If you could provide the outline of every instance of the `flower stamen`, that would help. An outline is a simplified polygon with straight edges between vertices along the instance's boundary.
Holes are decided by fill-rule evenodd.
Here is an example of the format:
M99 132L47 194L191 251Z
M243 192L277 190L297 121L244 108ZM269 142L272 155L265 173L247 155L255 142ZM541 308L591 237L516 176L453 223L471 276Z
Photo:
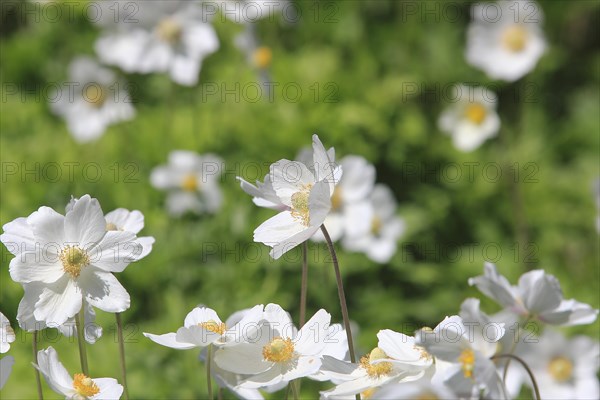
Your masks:
M277 362L284 362L289 361L293 357L294 353L294 346L290 338L284 339L280 337L276 337L268 344L263 347L263 356L266 361Z
M259 69L264 69L268 68L271 64L272 60L272 52L270 48L265 46L261 46L254 51L253 56L253 61L256 67L261 68Z
M217 322L213 320L208 320L208 321L197 324L204 329L217 334L223 335L226 330L226 324L222 322Z
M302 186L300 191L294 193L291 197L292 210L291 211L292 216L301 222L304 226L309 226L310 220L310 209L309 205L310 191L312 187L312 184L308 184Z
M184 177L184 178L181 184L181 186L184 191L190 192L194 192L198 190L198 182L197 177L193 174L189 174Z
M572 378L573 372L573 364L569 359L559 356L552 359L548 365L548 370L553 379L559 382L564 382L568 381Z
M368 356L363 356L360 360L360 366L365 369L368 375L372 378L378 378L382 376L387 375L392 371L392 363L385 361L374 364L371 363L377 360L390 358L385 352L378 347L376 347L370 352Z
M82 268L90 264L90 260L88 255L86 251L82 249L77 246L71 246L67 245L61 252L59 258L62 264L64 272L68 273L74 278L78 278L81 272Z
M88 398L93 396L99 393L100 389L92 379L81 373L78 373L74 375L73 387L79 395L83 396L84 398Z
M485 119L487 115L487 110L485 106L480 103L476 102L468 104L465 110L465 115L466 119L475 124L480 125Z
M473 350L469 349L464 349L458 357L458 361L462 364L461 367L465 378L473 378L473 373L475 361L475 355Z
M512 25L505 30L502 35L502 43L510 52L517 53L523 51L526 45L528 37L528 33L526 29L520 25Z
M181 39L182 33L182 29L181 24L171 17L169 17L160 21L156 29L157 34L159 38L165 42L172 44L176 43Z

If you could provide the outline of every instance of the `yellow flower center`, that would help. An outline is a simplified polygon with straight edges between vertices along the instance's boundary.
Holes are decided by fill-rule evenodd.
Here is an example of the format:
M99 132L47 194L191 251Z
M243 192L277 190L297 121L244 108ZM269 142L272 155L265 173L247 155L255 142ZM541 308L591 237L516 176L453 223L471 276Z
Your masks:
M159 22L158 26L156 31L159 38L165 42L172 44L176 43L181 39L182 33L182 28L179 22L172 18L168 17Z
M259 68L264 69L269 67L272 61L272 52L269 47L261 46L254 51L253 57L253 61L255 65Z
M332 206L331 211L333 212L337 211L341 208L342 204L342 189L338 187L336 187L331 198L331 204Z
M263 357L266 361L275 362L284 362L289 361L293 357L294 353L294 346L290 338L284 339L280 337L277 337L268 344L263 347Z
M197 324L201 327L209 331L223 335L226 330L226 324L222 322L217 322L213 320L208 321Z
M478 125L482 123L485 119L487 114L487 110L485 106L480 103L477 102L468 104L465 110L464 114L466 118L471 122Z
M106 91L100 84L96 83L90 83L85 86L83 96L85 101L91 105L92 107L99 108L105 103L106 99Z
M375 216L372 218L371 225L371 233L376 236L378 236L381 232L381 230L383 226L383 222L379 216Z
M367 400L365 399L369 399L376 393L376 389L374 388L370 388L368 389L367 389L362 392L361 393L361 398Z
M100 391L99 387L96 385L92 379L81 373L74 374L73 388L77 391L77 393L85 398L91 397L99 393Z
M415 345L413 346L415 350L419 351L420 355L420 359L427 360L432 360L432 356L421 346Z
M458 360L461 364L461 368L464 374L465 378L473 378L473 373L475 361L475 355L473 350L469 349L464 349L458 358Z
M184 177L184 178L181 184L182 189L189 192L194 192L198 190L198 184L197 177L193 174L189 174Z
M302 186L301 190L295 193L291 197L292 208L291 212L292 216L301 222L304 226L309 226L310 218L309 200L312 184Z
M439 398L434 394L430 392L423 392L425 393L421 393L415 400L439 400Z
M573 374L573 366L572 362L568 359L564 357L559 356L552 359L548 365L548 370L553 379L559 382L565 382L571 379Z
M73 278L77 278L80 274L82 268L86 266L90 263L89 257L86 251L76 246L66 246L61 252L59 258L63 266L64 272L69 273Z
M106 230L109 231L116 231L121 230L113 223L110 222L106 224Z
M368 375L372 378L377 378L381 376L387 375L391 372L393 367L392 363L384 361L374 364L372 364L373 361L390 358L385 352L378 347L376 347L370 352L368 356L363 356L360 361L361 367L367 371Z
M520 25L513 25L505 29L502 35L502 44L510 51L516 53L523 51L526 45L528 37L528 33L526 29Z

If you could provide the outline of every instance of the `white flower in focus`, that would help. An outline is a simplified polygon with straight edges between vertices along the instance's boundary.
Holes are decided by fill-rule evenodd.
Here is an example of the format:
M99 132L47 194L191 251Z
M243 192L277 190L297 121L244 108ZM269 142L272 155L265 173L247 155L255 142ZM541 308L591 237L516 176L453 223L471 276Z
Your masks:
M355 236L359 235L370 230L371 226L372 211L369 197L373 191L375 183L375 167L361 156L349 155L339 161L344 174L337 185L331 198L332 207L324 223L333 241L341 239L344 235ZM321 232L317 232L312 239L320 241L325 241Z
M123 17L116 25L108 28L97 41L95 47L98 56L104 63L117 66L127 72L134 73L146 73L163 72L168 73L173 81L181 85L192 86L197 83L203 59L216 51L219 47L219 41L213 27L206 20L199 3L177 0L175 1L141 1L129 2L136 6L135 18L131 18L131 12L122 12L118 15ZM115 14L109 10L108 15Z
M114 378L97 378L93 379L81 373L76 373L72 378L59 360L56 351L51 346L46 349L38 352L37 358L38 364L34 365L44 377L51 389L57 393L65 396L65 399L90 399L99 400L103 399L110 400L119 399L123 392L123 388Z
M313 152L312 165L308 166L301 162L283 159L271 165L270 170L270 179L274 191L281 203L290 208L283 211L261 224L254 232L254 240L272 247L270 255L275 259L308 239L320 228L331 208L331 197L338 181L341 176L341 168L335 165L329 154L323 146L317 135L313 135Z
M479 393L483 390L485 398L502 398L502 383L496 371L495 363L489 358L496 353L496 343L505 333L504 324L498 323L492 323L484 325L470 321L464 321L458 316L451 316L444 319L433 331L429 329L422 329L416 333L417 342L436 358L454 364L446 370L445 384L459 396L472 397L477 398Z
M239 335L252 335L258 328L258 324L263 316L263 305L258 305L250 310L248 310L242 318L238 320L233 319L226 321L233 325L229 326L221 320L215 311L209 308L203 307L198 307L192 310L185 318L184 325L175 332L159 335L144 333L144 335L156 343L168 347L176 349L189 349L197 347L205 347L209 345L214 344L219 346L240 343L244 339Z
M170 152L168 164L154 168L150 176L151 183L155 188L168 191L167 208L170 213L175 216L180 216L189 211L196 213L215 213L222 206L222 194L218 184L222 166L222 160L217 156L210 154L200 155L191 151L178 150Z
M10 343L15 342L16 338L14 331L10 325L9 320L5 316L5 315L0 312L0 353L6 353L10 348Z
M464 152L468 152L477 148L486 140L497 135L500 127L500 119L496 111L497 95L483 87L471 87L464 85L458 85L453 88L454 93L453 98L457 99L456 102L449 106L440 116L438 123L440 129L451 136L455 148Z
M116 75L110 70L102 67L92 59L87 57L78 57L72 61L69 67L69 82L61 87L60 91L51 97L52 101L50 105L53 112L65 119L69 131L78 142L88 142L99 138L110 125L120 122L130 120L135 116L135 110L132 105L132 101L125 89L126 85L116 79Z
M600 386L597 376L600 364L600 345L597 341L585 336L576 336L570 339L565 338L560 332L550 329L545 329L542 335L535 341L530 342L522 356L529 366L537 381L542 399L571 399L575 400L582 399L600 399ZM520 368L515 368L513 372L522 375L522 381L531 387L531 381L528 375Z
M106 222L100 206L97 200L86 195L76 201L70 211L64 216L48 207L42 207L25 219L19 218L3 226L5 232L0 239L15 256L10 263L10 273L13 280L22 284L25 290L22 308L32 310L34 319L52 327L61 325L78 313L84 301L93 306L108 312L122 312L129 308L130 298L127 292L111 273L122 272L134 259L121 250L135 247L136 234L123 231L106 231ZM29 319L30 315L26 315L22 318Z
M323 309L319 310L305 325L301 330L297 331L291 322L287 313L280 307L271 303L265 307L264 320L255 335L246 337L246 342L223 347L215 353L215 363L222 369L238 374L249 375L238 387L254 389L276 385L316 373L321 365L320 355L325 347L330 321L330 315Z
M484 294L491 298L510 311L522 317L535 318L546 324L567 326L587 324L593 323L597 319L598 311L587 304L581 303L573 299L565 300L558 280L552 275L547 274L542 270L529 271L521 276L517 286L512 286L505 277L499 274L494 264L484 263L484 275L469 279L469 285L474 285Z
M546 43L541 27L543 16L541 8L536 2L528 0L518 1L499 1L495 3L475 3L471 10L473 20L468 29L466 56L467 62L476 67L482 69L491 79L501 79L507 81L514 81L522 77L534 68L546 49Z
M417 345L414 338L389 330L381 330L377 335L379 340L378 347L374 348L369 354L361 358L359 363L354 364L336 359L328 356L324 356L321 372L331 380L339 383L335 388L321 393L323 398L340 399L359 394L366 398L377 388L394 383L415 381L425 377L433 363L433 357L426 352L423 348Z
M381 263L387 263L395 253L397 249L397 240L401 236L405 229L404 221L396 215L396 203L393 194L389 188L382 184L376 184L369 199L371 206L361 213L366 223L356 224L352 230L344 239L342 243L346 250L364 252L371 260Z

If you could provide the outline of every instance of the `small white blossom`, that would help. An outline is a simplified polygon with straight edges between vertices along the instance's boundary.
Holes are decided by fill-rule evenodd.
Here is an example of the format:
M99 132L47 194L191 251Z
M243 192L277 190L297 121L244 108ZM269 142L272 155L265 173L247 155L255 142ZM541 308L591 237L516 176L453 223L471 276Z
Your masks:
M529 318L535 318L547 324L569 326L593 323L597 319L598 311L587 304L581 303L573 299L565 300L558 280L552 275L547 274L542 270L529 271L521 276L517 286L512 286L505 277L498 273L495 264L485 263L484 268L484 275L469 279L469 284L474 285L483 293L497 302L508 310L522 317Z
M196 213L214 213L220 209L223 199L218 183L222 167L222 159L212 154L200 155L191 151L178 150L170 152L168 164L154 168L150 178L152 184L155 188L168 191L167 208L170 213L175 216L180 216L189 211Z
M452 137L453 145L459 150L466 152L472 151L477 148L486 140L497 135L500 127L500 119L496 111L497 96L492 92L482 87L471 87L464 85L458 85L453 88L454 93L453 97L457 100L451 105L441 114L438 122L440 129Z
M536 2L528 0L510 1L506 0L493 3L475 3L471 10L473 20L468 29L467 38L466 60L472 65L481 69L492 79L501 79L507 81L514 81L522 77L534 68L547 47L541 27L543 16L541 8Z
M65 396L65 399L115 400L120 398L123 392L123 388L114 378L91 378L81 373L75 374L73 379L69 374L63 365L59 361L57 353L51 346L46 349L38 352L37 358L38 364L34 365L44 377L51 389L57 393Z
M53 112L66 120L68 129L78 142L88 142L99 138L110 125L120 122L130 120L135 116L135 111L132 105L132 101L125 89L126 85L118 80L115 74L110 70L101 66L89 57L78 57L69 64L69 82L63 85L57 95L50 97L53 99L50 105Z

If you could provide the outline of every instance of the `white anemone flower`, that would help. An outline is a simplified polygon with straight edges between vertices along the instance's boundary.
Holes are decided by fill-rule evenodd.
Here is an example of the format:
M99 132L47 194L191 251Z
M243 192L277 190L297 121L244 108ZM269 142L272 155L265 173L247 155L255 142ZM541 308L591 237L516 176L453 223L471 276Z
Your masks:
M200 155L192 151L177 150L170 153L168 164L154 168L150 178L152 184L155 188L168 191L167 208L170 213L175 216L180 216L189 211L199 214L204 213L214 213L219 210L222 204L222 194L218 184L223 162L220 158L212 154Z
M522 77L535 67L539 59L544 53L547 46L541 27L543 20L543 13L541 8L536 2L528 0L518 1L499 1L495 3L475 3L472 8L472 16L473 20L468 29L466 55L467 62L474 66L483 70L490 78L508 81L514 81Z
M109 69L102 67L94 60L88 57L78 57L69 64L69 82L64 84L51 98L51 111L65 119L69 131L78 142L88 142L99 138L109 126L116 123L133 119L135 111L130 97L125 89L126 85L119 81L114 73Z
M379 263L387 263L396 252L398 239L405 230L405 224L402 218L396 216L396 202L393 194L387 186L382 184L376 184L369 199L370 207L364 213L364 218L366 224L355 225L362 227L360 231L354 232L346 236L342 243L347 250L363 252L372 260Z
M377 334L378 340L378 346L367 355L361 358L360 362L354 364L327 356L324 357L321 372L335 382L339 382L335 388L321 393L322 398L340 399L357 394L361 394L366 397L372 393L378 388L393 383L417 381L427 375L433 364L433 357L415 342L415 338L390 330L382 330Z
M497 347L496 343L505 334L504 323L491 323L483 325L474 321L464 321L460 316L451 316L444 319L434 330L424 328L416 333L417 342L438 359L452 364L446 371L445 384L459 396L476 397L482 391L487 398L504 398L503 385L498 374L494 362L489 358L496 353Z
M305 325L301 330L297 331L291 322L286 312L279 305L269 304L265 309L264 320L253 337L247 336L245 342L220 348L215 354L215 363L222 369L238 374L249 375L238 387L254 389L271 386L314 374L318 371L321 365L320 355L327 344L326 340L331 316L324 309L319 310Z
M15 342L16 338L14 331L10 325L8 318L6 318L4 314L0 312L0 353L6 353L10 348L10 343Z
M65 396L65 399L88 399L99 400L103 399L110 400L119 399L123 392L123 386L118 383L116 379L110 378L91 378L81 373L76 373L72 378L69 374L58 358L57 353L53 347L49 347L46 349L38 352L37 359L37 365L34 365L44 377L51 389L57 393Z
M219 49L219 42L214 28L206 21L207 17L196 2L176 0L177 1L142 1L128 2L135 5L137 11L132 17L131 12L122 12L116 26L109 27L96 42L95 48L99 57L104 63L117 66L126 72L135 73L168 73L173 81L181 85L196 86L203 59ZM107 10L110 15L114 15L113 11Z
M440 116L438 123L440 129L451 136L453 144L458 150L465 152L470 152L477 148L486 140L497 135L501 124L500 119L496 111L497 95L483 87L471 87L464 85L458 85L453 88L454 93L453 98L457 100L445 110Z
M517 286L511 285L505 277L498 273L495 264L485 263L484 268L484 275L469 279L469 285L474 285L483 293L497 302L508 310L524 318L536 318L542 322L553 325L572 326L592 323L597 319L598 311L589 305L577 301L573 299L565 300L558 280L552 275L547 274L542 270L529 271L521 276Z
M112 273L121 272L135 259L122 250L135 247L135 234L124 231L106 231L106 223L101 207L97 200L86 195L75 201L70 211L64 216L48 207L41 207L26 219L19 218L3 226L5 232L0 239L16 257L11 260L9 272L13 280L23 285L25 292L22 302L33 308L33 315L36 321L43 321L46 325L55 327L63 324L80 311L84 301L95 307L108 312L122 312L129 308L130 300L129 295Z
M372 212L369 197L374 189L376 172L374 166L361 156L353 155L347 155L339 161L344 174L337 185L331 198L332 208L324 222L333 241L341 239L344 235L355 236L370 229ZM311 239L323 242L324 236L318 231Z
M233 325L229 326L221 320L215 311L209 308L203 307L196 307L185 317L184 326L174 332L158 335L147 333L143 334L156 343L168 347L181 350L208 346L212 344L219 345L230 345L243 342L243 335L252 335L258 328L258 324L261 320L263 316L263 305L258 305L247 311L243 317Z
M341 168L335 165L334 161L324 147L317 135L313 135L313 152L312 165L308 166L301 162L283 159L271 165L270 170L270 179L273 188L281 203L290 208L283 211L261 224L254 232L254 240L272 247L270 254L274 259L280 258L283 254L307 240L320 228L331 208L331 200L335 187L341 176Z
M542 335L534 342L529 343L522 357L530 367L538 385L542 399L571 399L575 400L582 399L600 399L600 386L597 376L600 361L600 346L598 341L585 336L576 336L570 339L565 338L560 332L552 329L545 329ZM513 373L517 373L526 384L531 386L530 378L522 369L517 367Z

